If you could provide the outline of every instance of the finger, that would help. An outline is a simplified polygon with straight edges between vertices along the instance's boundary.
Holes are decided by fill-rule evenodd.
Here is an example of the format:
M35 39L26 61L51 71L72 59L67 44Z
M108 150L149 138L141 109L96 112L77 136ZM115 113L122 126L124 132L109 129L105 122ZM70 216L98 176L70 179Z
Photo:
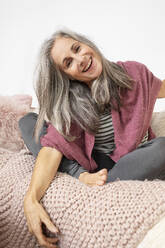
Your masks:
M51 222L49 218L45 218L42 220L44 224L45 224L48 229L49 230L54 233L59 233L59 231L57 227Z
M48 248L57 248L57 245L55 243L59 240L57 238L55 239L47 238L43 235L40 235L36 238L38 238L38 241L40 245Z
M40 242L39 240L39 244L43 247L52 248L58 248L56 244L52 244L46 241L45 241Z
M31 228L32 227L28 227L29 232L32 234L33 232Z
M31 225L27 220L27 223L28 229L31 234L33 233L33 231L31 227Z
M58 247L54 244L53 244L54 242L50 242L50 238L46 238L43 234L42 232L42 228L36 230L34 230L34 234L38 240L39 244L42 246L49 248L56 248ZM57 242L57 238L56 237L55 241L56 243Z
M56 243L60 240L59 239L54 237L55 238L51 237L53 238L47 238L46 236L46 241L48 241L50 243Z

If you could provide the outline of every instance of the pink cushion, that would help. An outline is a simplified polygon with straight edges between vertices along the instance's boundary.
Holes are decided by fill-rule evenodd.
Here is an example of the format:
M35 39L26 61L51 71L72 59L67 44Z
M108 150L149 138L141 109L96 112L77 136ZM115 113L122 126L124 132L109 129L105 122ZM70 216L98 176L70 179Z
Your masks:
M21 150L24 145L24 143L21 137L20 130L19 132L18 122L20 118L30 111L30 109L32 101L32 97L28 95L16 95L12 96L0 96L0 147L12 151L17 151Z

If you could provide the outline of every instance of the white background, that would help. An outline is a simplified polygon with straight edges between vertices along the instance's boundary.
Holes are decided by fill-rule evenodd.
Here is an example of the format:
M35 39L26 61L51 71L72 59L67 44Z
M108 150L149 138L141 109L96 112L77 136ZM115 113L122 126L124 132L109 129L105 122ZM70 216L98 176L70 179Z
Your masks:
M9 95L21 93L30 94L33 96L33 107L37 104L33 87L33 74L35 67L37 56L41 43L55 31L61 27L65 27L84 34L95 42L110 61L118 61L135 60L144 63L155 75L161 79L165 79L165 0L69 0L0 0L0 95ZM165 100L157 100L155 110L165 110Z

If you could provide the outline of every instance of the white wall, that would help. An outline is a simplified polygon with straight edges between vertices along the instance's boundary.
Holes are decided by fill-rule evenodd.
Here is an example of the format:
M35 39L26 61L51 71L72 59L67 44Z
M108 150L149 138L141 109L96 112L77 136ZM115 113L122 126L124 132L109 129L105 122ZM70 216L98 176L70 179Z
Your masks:
M35 66L37 54L42 41L60 27L67 27L86 35L94 41L108 58L113 61L137 60L147 65L152 72L161 79L165 79L165 67L164 63L165 55L165 16L164 12L165 8L165 0L90 0L13 0L0 0L0 94L7 95L5 94L27 93L33 95L34 99L33 105L36 105L35 94L33 90L33 73ZM159 101L156 106L156 110L165 109L165 101Z

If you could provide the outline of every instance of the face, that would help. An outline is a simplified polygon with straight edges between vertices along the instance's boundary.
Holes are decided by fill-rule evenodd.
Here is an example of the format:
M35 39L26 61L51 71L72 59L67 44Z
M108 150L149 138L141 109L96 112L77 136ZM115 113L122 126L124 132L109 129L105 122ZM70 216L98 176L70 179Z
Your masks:
M51 54L54 61L56 65L69 76L70 79L73 79L89 83L91 82L98 77L99 77L102 71L102 65L100 56L91 48L88 46L73 39L69 38L59 37L61 38L57 38L52 49Z

